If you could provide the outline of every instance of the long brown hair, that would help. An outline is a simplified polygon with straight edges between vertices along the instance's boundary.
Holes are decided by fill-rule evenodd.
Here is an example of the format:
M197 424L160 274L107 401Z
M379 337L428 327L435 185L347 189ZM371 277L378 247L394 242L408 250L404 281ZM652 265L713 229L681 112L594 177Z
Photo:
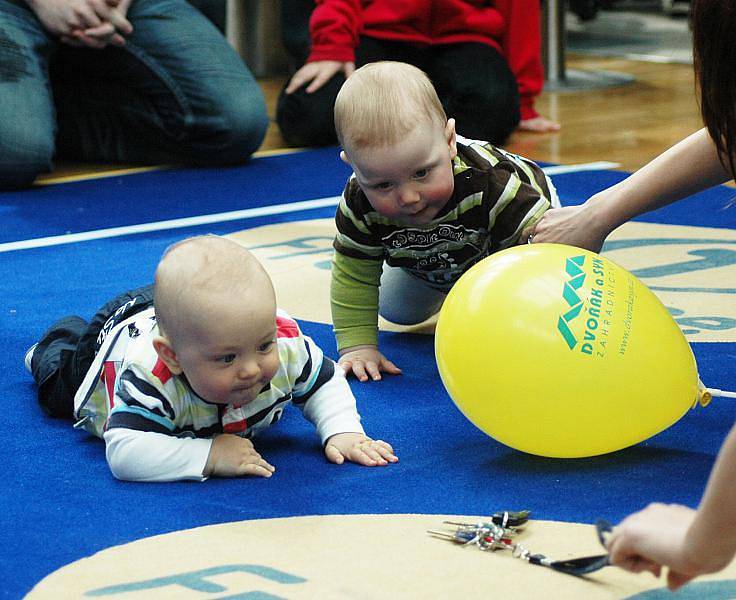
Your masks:
M724 167L728 166L732 176L736 176L736 5L733 0L693 0L691 13L693 36L693 50L695 74L700 93L700 109L705 126L714 141Z

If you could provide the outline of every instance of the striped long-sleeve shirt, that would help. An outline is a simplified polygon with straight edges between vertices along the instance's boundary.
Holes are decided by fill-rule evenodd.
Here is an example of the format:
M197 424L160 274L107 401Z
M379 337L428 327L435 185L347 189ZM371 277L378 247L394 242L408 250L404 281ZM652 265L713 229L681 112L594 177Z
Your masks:
M343 374L310 338L302 334L296 322L281 310L277 312L277 347L280 365L274 377L253 401L240 407L208 403L194 392L184 376L172 374L156 353L151 340L159 333L152 307L119 324L108 334L75 398L75 415L88 431L105 439L107 460L113 473L120 479L143 481L168 481L182 479L201 479L214 435L228 433L250 438L279 421L286 406L293 403L314 424L323 443L334 434L347 432L363 432L353 396Z
M352 175L348 181L336 213L337 234L334 243L335 252L332 270L331 295L332 316L339 349L365 344L377 344L378 293L383 263L402 268L436 288L447 292L466 270L488 255L518 243L522 230L537 221L552 204L557 204L556 191L542 169L533 162L483 142L457 137L457 157L453 160L454 192L446 205L430 223L420 226L405 226L376 212Z

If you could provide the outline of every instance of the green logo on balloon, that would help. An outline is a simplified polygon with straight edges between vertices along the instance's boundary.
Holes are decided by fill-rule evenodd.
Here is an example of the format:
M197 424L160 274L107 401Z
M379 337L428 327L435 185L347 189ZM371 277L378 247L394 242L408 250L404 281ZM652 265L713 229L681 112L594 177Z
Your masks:
M571 350L575 347L578 341L568 325L571 321L578 317L583 307L583 303L577 292L582 286L585 280L585 273L582 269L585 259L583 255L567 258L565 270L569 278L564 284L563 291L563 298L571 308L567 312L559 317L557 328L565 340L568 346Z

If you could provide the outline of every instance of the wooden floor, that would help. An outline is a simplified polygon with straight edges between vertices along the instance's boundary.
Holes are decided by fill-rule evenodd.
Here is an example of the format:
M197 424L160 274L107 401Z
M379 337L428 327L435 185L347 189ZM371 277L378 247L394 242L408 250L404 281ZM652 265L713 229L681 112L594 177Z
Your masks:
M544 93L537 103L537 111L562 123L562 130L555 134L515 134L506 145L508 149L536 160L565 164L603 160L620 163L623 170L632 172L690 133L702 127L696 97L692 67L688 65L630 61L617 59L575 57L568 60L568 68L585 71L601 70L629 74L635 77L634 82L619 87L591 89L584 91Z
M567 57L566 66L570 71L608 71L632 75L636 79L631 83L617 87L543 93L537 103L539 112L560 122L563 130L554 134L515 133L505 145L507 149L535 160L564 164L570 164L604 160L619 163L622 170L633 171L676 142L702 126L696 100L692 67L688 65L656 63L571 55ZM272 123L259 153L271 153L285 148L273 117L276 98L283 82L283 78L259 79L266 96ZM103 173L125 169L125 165L60 164L55 172L41 178L41 183L79 177L92 172Z

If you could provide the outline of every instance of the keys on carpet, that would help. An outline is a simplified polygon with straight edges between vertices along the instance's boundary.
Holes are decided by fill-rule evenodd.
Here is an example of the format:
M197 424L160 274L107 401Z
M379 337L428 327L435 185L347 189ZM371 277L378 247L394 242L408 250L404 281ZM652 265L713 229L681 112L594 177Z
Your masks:
M525 560L531 564L547 567L563 573L579 576L594 572L610 564L608 554L595 555L563 560L553 560L542 554L534 554L513 539L519 529L528 523L531 515L529 510L514 512L507 511L495 513L488 522L468 523L444 521L444 525L451 526L455 530L427 530L430 535L464 545L474 545L483 551L505 549L511 551L513 557ZM599 520L595 526L600 543L605 547L606 537L612 530L612 526L607 521Z

